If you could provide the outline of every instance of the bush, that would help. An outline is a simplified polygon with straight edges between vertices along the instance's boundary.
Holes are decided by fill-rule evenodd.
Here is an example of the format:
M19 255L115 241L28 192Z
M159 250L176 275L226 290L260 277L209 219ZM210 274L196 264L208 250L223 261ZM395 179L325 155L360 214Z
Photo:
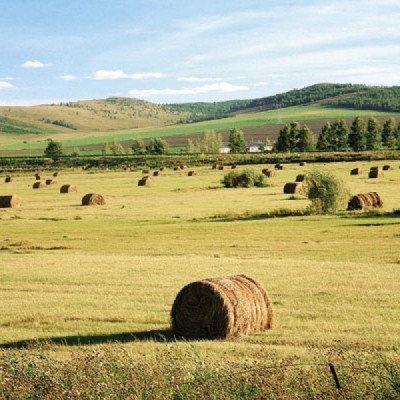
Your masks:
M263 187L267 186L267 181L265 175L254 171L249 169L247 169L241 172L236 171L232 171L225 175L222 181L223 185L227 188L238 187L242 187L247 188L255 186L258 187Z
M338 210L346 205L350 195L342 180L328 172L320 171L312 171L309 176L309 180L307 184L307 195L312 203L309 208L309 211L314 214L332 214L337 212Z

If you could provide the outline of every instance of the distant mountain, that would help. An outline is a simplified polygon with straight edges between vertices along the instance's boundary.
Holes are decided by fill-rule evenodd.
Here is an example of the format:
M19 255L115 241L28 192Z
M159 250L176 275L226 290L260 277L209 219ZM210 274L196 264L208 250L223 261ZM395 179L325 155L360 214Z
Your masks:
M333 107L394 112L400 112L400 86L387 87L347 84L320 83L300 89L294 89L287 92L257 99L247 100L236 100L212 103L194 103L172 104L166 105L165 107L178 112L187 112L188 116L182 122L195 122L204 120L228 117L238 113L264 111L292 106L305 105L314 103L318 103Z

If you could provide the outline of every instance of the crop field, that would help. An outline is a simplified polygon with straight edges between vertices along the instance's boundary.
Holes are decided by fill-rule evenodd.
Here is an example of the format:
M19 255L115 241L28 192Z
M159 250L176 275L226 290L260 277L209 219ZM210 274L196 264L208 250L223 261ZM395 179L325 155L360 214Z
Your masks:
M0 195L15 193L23 199L20 209L0 209L0 345L5 353L37 339L51 340L50 351L56 358L64 359L85 346L98 346L109 351L121 349L140 358L152 357L173 347L176 351L187 349L215 361L222 359L238 363L260 360L268 362L268 353L276 360L294 357L302 362L345 353L369 354L374 352L391 356L398 354L400 343L400 217L392 211L400 208L400 163L391 161L394 170L385 171L384 178L368 179L367 174L372 162L305 165L289 164L274 177L268 179L269 187L228 189L222 187L221 180L226 171L213 170L209 167L197 167L197 176L187 177L187 170L175 171L168 169L163 176L154 177L152 187L137 187L142 171L93 171L71 170L60 171L56 184L37 190L31 189L34 178L31 173L15 175L12 183L0 182ZM244 273L258 280L269 292L275 309L276 323L272 330L230 340L169 341L170 309L177 292L187 283L204 278L225 276ZM377 213L345 212L328 216L290 216L290 210L305 209L310 202L304 197L283 194L283 183L293 181L298 173L315 169L327 170L342 178L352 194L377 191L385 204ZM88 192L102 193L107 205L86 207L80 206L82 196ZM76 184L78 193L59 194L59 187L65 183ZM350 177L349 170L360 165L366 173ZM260 172L266 165L251 166ZM278 216L284 208L286 217Z

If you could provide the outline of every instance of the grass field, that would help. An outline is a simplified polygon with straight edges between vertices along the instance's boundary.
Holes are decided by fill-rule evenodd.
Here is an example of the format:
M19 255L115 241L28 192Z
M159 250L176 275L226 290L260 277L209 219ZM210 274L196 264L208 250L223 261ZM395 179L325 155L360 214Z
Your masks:
M95 172L61 171L57 184L40 190L32 190L33 175L17 175L12 183L1 183L0 194L17 193L24 201L21 209L0 209L0 305L0 344L11 346L37 338L50 340L62 344L51 346L51 352L61 358L69 357L69 350L80 344L104 344L107 352L119 349L121 345L107 342L122 341L124 350L138 357L153 357L171 346L153 338L169 329L169 312L175 295L185 284L198 279L244 273L260 281L271 294L276 314L276 327L271 331L233 340L190 342L190 349L214 362L221 359L242 363L265 358L269 351L277 357L297 357L302 363L324 354L361 353L398 354L400 325L400 218L391 213L400 207L400 170L397 162L393 171L386 171L384 178L375 180L348 174L354 163L315 164L304 167L290 165L270 179L268 188L224 189L220 182L224 172L205 167L197 168L198 176L188 177L186 171L167 171L165 176L155 177L152 188L137 187L141 172L109 171ZM292 199L282 193L283 184L294 179L299 172L324 168L344 179L352 193L378 191L385 203L381 214L342 213L332 216L311 216L276 218L261 218L266 211L306 208L308 200L301 198ZM100 192L106 197L107 206L80 207L81 196L89 192ZM59 195L59 186L64 183L77 184L78 193ZM187 341L173 344L175 351L187 349ZM365 171L373 164L358 163ZM252 166L259 170L264 166Z
M49 135L55 140L63 142L64 147L71 148L89 146L112 142L113 140L124 141L137 138L169 137L194 134L208 130L225 131L234 127L243 128L248 128L248 133L251 137L251 128L256 128L262 126L269 126L294 121L311 121L341 118L352 118L358 115L368 117L372 115L384 117L391 115L397 116L398 114L373 111L353 110L347 110L327 107L320 105L311 105L309 106L290 107L283 109L263 112L239 114L233 117L190 124L143 128L123 130L117 130L113 132L107 131L99 119L100 124L97 131L83 129L76 131L64 128L48 135L16 135L0 133L0 151L24 150L28 151L46 148Z

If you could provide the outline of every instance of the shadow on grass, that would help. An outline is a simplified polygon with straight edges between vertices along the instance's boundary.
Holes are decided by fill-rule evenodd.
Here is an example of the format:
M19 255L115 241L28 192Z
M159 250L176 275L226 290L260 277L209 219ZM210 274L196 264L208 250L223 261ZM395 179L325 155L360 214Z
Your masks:
M177 336L170 330L164 329L166 330L156 330L133 332L127 332L111 334L85 335L81 335L58 337L51 337L36 339L18 341L0 344L0 349L20 349L34 347L42 345L52 345L50 344L69 346L75 346L101 344L116 342L121 343L140 341L171 342L183 340L187 341L187 339Z

